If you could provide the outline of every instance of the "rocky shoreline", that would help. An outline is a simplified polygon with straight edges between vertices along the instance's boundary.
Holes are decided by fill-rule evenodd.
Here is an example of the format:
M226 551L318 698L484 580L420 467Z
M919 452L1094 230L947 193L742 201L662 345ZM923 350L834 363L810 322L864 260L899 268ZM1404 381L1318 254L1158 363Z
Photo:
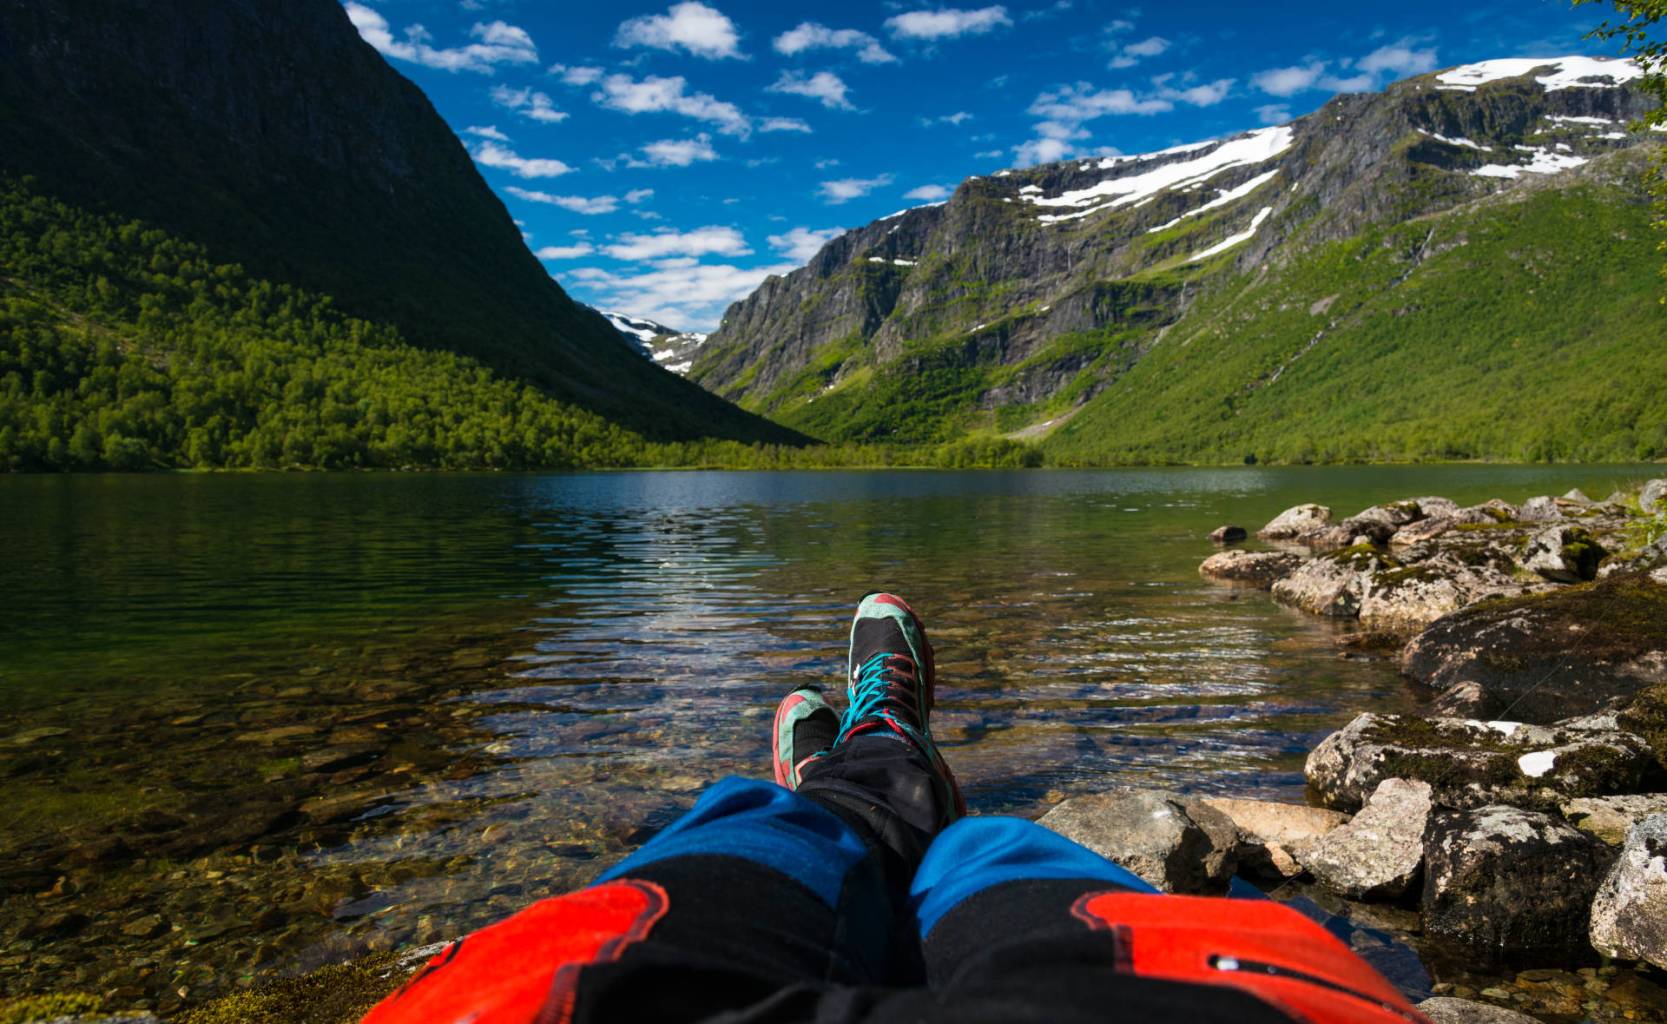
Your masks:
M1281 604L1355 625L1339 638L1349 648L1394 654L1404 675L1429 696L1419 715L1362 714L1311 750L1304 769L1314 807L1133 791L1067 799L1041 820L1130 868L1168 892L1223 892L1236 872L1268 886L1302 885L1342 903L1349 919L1386 921L1427 959L1452 965L1449 975L1517 973L1514 987L1435 982L1427 1010L1436 1021L1534 1020L1513 1012L1526 1008L1552 1019L1661 1019L1667 952L1667 478L1599 502L1578 493L1464 507L1446 498L1424 497L1378 505L1341 520L1320 504L1289 508L1256 533L1267 550L1237 549L1247 530L1224 525L1211 538L1225 549L1205 560L1199 571L1215 583L1266 590Z

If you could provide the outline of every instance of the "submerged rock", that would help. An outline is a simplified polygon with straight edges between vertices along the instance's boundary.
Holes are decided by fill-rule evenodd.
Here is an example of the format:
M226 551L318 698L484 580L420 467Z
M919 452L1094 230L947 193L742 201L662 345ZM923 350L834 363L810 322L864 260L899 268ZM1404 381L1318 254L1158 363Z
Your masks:
M1424 849L1426 868L1421 908L1424 932L1430 939L1461 952L1469 964L1482 967L1537 963L1564 966L1588 957L1587 909L1615 854L1600 841L1549 815L1500 804L1460 811L1437 811L1431 821Z
M1627 960L1643 960L1667 970L1667 814L1656 815L1637 823L1628 831L1622 850L1598 890L1590 915L1590 938L1592 946L1605 956Z
M1299 862L1325 886L1351 899L1396 899L1405 894L1415 880L1424 855L1423 838L1432 807L1430 786L1423 782L1394 778L1381 781L1354 819L1320 837L1298 845L1295 853Z
M1230 818L1200 801L1166 791L1133 789L1069 798L1049 811L1038 823L1104 856L1168 893L1217 894L1224 892L1236 868L1237 829Z
M1332 522L1332 511L1327 507L1315 504L1304 504L1287 509L1258 531L1258 537L1268 540L1296 540L1330 526Z
M1600 797L1577 798L1560 804L1559 810L1571 824L1613 846L1620 846L1625 842L1628 831L1636 824L1648 817L1667 814L1667 793L1653 793Z
M1303 560L1299 555L1281 552L1251 552L1240 550L1229 550L1213 555L1202 563L1199 570L1202 575L1212 580L1253 585L1266 590L1277 580L1283 578L1301 565Z
M1295 877L1303 871L1293 852L1299 844L1322 837L1349 821L1349 816L1332 810L1304 805L1208 796L1202 802L1229 817L1241 833L1238 855L1240 869L1263 877Z
M1401 667L1405 674L1442 694L1435 706L1440 713L1482 718L1509 713L1514 718L1537 723L1624 706L1647 685L1667 682L1667 589L1640 575L1616 575L1593 583L1471 607L1437 621L1412 640L1402 652Z
M1417 1009L1434 1024L1541 1024L1537 1019L1516 1011L1468 999L1442 996L1427 999L1417 1004Z
M1661 773L1645 740L1616 726L1614 718L1568 721L1552 728L1513 723L1366 713L1326 738L1309 756L1304 769L1309 786L1327 806L1348 810L1359 806L1382 781L1392 778L1418 779L1431 784L1438 804L1455 808L1506 802L1549 809L1572 797L1634 792L1648 787Z

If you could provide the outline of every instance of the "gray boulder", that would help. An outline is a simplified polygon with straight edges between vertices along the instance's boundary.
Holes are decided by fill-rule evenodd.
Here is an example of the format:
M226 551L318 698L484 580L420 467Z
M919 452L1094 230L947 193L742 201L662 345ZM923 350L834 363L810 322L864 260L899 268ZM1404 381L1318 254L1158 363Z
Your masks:
M1234 525L1224 525L1219 527L1210 534L1210 538L1215 544L1222 545L1239 542L1247 539L1247 531L1242 527Z
M1394 562L1373 548L1366 546L1352 546L1311 559L1273 585L1272 594L1276 600L1311 613L1331 617L1348 618L1357 617L1369 574L1395 566Z
M1516 518L1525 522L1553 522L1562 519L1564 514L1556 499L1549 496L1538 496L1529 499L1518 508Z
M1461 522L1458 515L1444 515L1433 516L1407 525L1399 529L1389 541L1391 547L1396 549L1409 548L1442 537L1456 528Z
M1605 956L1625 960L1643 960L1667 970L1667 813L1650 817L1631 827L1618 857L1600 886L1590 912L1590 938L1592 946Z
M1541 1024L1537 1019L1516 1011L1472 1000L1450 997L1432 997L1417 1004L1417 1009L1435 1024Z
M1432 817L1424 847L1425 877L1420 908L1424 934L1429 940L1461 956L1472 969L1494 969L1506 963L1567 966L1589 957L1588 910L1601 880L1614 859L1614 852L1602 842L1549 815L1504 805L1490 805L1462 811L1437 811Z
M1346 897L1356 899L1398 899L1412 887L1423 858L1423 837L1432 808L1430 785L1423 782L1391 778L1380 783L1355 818L1317 838L1298 844L1295 853L1297 860L1326 887Z
M1659 478L1648 481L1642 488L1639 495L1639 506L1646 513L1652 515L1667 509L1667 479Z
M1229 817L1240 832L1240 844L1237 857L1240 871L1267 878L1290 878L1301 874L1303 868L1295 857L1294 848L1303 843L1323 836L1349 821L1349 816L1332 810L1304 805L1220 797L1207 797L1202 802Z
M1618 727L1613 717L1595 720L1570 720L1550 728L1516 723L1366 713L1322 741L1308 756L1304 770L1310 788L1326 806L1347 810L1359 807L1380 783L1389 778L1419 779L1433 786L1436 802L1449 807L1471 807L1504 802L1552 810L1569 798L1639 791L1656 779L1661 771L1647 741Z
M1518 596L1525 588L1509 575L1489 565L1469 565L1446 553L1439 553L1426 560L1368 573L1363 578L1358 615L1363 626L1374 631L1406 634L1417 633L1438 620L1474 603L1502 596Z
M1581 830L1593 835L1612 846L1619 846L1623 844L1630 829L1646 818L1667 813L1667 793L1654 793L1598 797L1576 798L1563 803L1558 807L1564 818Z
M1616 575L1589 585L1559 588L1545 594L1478 604L1436 621L1407 644L1400 659L1404 674L1439 693L1438 714L1493 719L1505 715L1536 724L1623 706L1647 686L1667 680L1667 590L1640 575Z
M1258 531L1258 536L1267 540L1296 540L1330 526L1332 522L1332 511L1327 507L1315 504L1304 504L1287 509Z
M1212 555L1201 564L1199 571L1204 577L1216 581L1253 586L1268 590L1278 580L1294 571L1303 564L1303 559L1300 555L1282 552L1252 552L1240 550L1229 550Z
M1166 791L1130 789L1070 798L1050 810L1038 823L1104 856L1166 892L1216 895L1224 892L1234 872L1238 833L1230 818L1200 801Z
M1536 533L1529 541L1524 551L1522 562L1523 567L1553 582L1576 583L1595 578L1599 563L1608 553L1589 533L1577 527L1555 526Z

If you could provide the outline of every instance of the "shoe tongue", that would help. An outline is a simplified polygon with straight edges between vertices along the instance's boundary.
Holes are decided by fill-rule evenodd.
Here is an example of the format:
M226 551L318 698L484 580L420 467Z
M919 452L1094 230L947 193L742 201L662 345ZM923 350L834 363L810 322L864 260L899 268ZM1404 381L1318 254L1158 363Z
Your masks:
M889 617L864 618L855 625L852 645L853 665L859 668L875 655L882 653L894 653L908 656L910 648L903 630L897 621Z

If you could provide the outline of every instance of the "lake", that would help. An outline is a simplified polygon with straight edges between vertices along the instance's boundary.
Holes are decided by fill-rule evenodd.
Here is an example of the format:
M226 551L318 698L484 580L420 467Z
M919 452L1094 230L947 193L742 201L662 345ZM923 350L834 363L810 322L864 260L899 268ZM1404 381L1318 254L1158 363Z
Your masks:
M767 732L776 699L800 683L840 687L848 614L862 593L893 588L922 612L939 654L937 734L975 812L1035 814L1060 797L1130 783L1301 801L1306 751L1357 712L1410 710L1419 699L1385 659L1342 652L1336 626L1276 606L1262 594L1206 585L1197 574L1211 528L1231 521L1253 530L1287 506L1317 500L1347 515L1378 501L1433 493L1467 502L1584 489L1595 497L1651 475L1650 467L1467 466L1108 471L0 477L0 779L0 992L85 989L166 1009L239 984L380 949L447 938L589 879L689 806L705 785L730 773L769 777Z

